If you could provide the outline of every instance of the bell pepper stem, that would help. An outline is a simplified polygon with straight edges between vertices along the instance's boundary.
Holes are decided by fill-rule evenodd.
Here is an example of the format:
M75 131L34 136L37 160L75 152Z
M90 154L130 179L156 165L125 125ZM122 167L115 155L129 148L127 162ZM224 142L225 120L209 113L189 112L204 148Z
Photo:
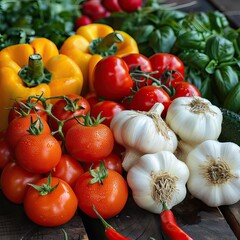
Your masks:
M29 87L34 87L38 85L43 83L48 84L51 80L51 73L47 70L44 67L42 57L40 54L31 54L29 57L28 65L23 67L19 72L19 75L22 79L25 84Z
M117 52L117 48L116 43L120 43L124 41L123 35L117 32L112 32L103 38L99 38L92 41L89 46L90 52L93 54L98 54L104 57L107 56L113 55Z
M115 43L120 43L124 41L123 37L120 33L114 32L113 32L109 34L104 38L100 42L97 46L97 48L96 46L97 51L102 52L108 51Z
M44 74L43 69L43 63L42 58L40 54L33 54L29 56L28 69L28 70L27 74L28 78L36 79L38 78L42 78Z

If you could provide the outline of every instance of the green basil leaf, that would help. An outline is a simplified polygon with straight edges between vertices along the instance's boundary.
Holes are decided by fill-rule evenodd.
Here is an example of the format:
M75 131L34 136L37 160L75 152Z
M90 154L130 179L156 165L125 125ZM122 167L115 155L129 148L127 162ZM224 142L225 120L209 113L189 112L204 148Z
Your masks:
M205 68L205 71L210 74L213 74L215 72L216 66L217 68L218 62L216 60L212 59L207 65Z
M231 90L238 84L239 80L238 75L233 69L231 66L225 66L218 69L216 70L214 74L214 78L217 90L218 95L220 100L223 102L226 97Z
M205 78L202 82L202 85L200 90L202 97L208 99L213 104L217 106L220 106L219 100L218 99L216 95L215 96L214 86L214 82L212 78L210 78L210 74L209 76Z
M143 26L140 27L138 26L136 27L134 27L130 30L129 28L129 34L138 42L136 43L140 43L147 42L149 39L150 34L151 34L155 28L153 25L147 25Z
M235 52L234 47L232 42L225 38L221 36L217 35L212 35L206 42L205 52L209 57L209 58L213 59L219 62L219 63L228 62L232 61Z
M165 26L152 32L149 39L149 45L152 46L153 50L155 53L160 52L165 53L169 53L175 42L176 38L176 37L172 28L168 26Z
M209 63L210 60L208 56L205 54L195 49L192 49L184 51L178 56L185 62L183 63L187 63L188 66L191 66L199 70L204 71L206 67Z
M160 10L155 13L161 20L161 22L168 23L169 23L169 20L174 21L179 21L185 17L188 14L182 11L174 10Z
M209 18L211 23L211 29L212 29L217 32L220 33L227 27L229 26L229 22L226 16L222 13L218 11L212 11L208 13Z
M191 49L191 48L200 50L204 50L205 46L205 39L203 34L197 31L187 31L182 34L178 36L175 45L180 49Z
M193 84L200 90L202 85L202 79L204 78L202 72L203 71L200 71L192 67L186 66L185 67L185 71L186 75L185 77L185 81L189 82Z

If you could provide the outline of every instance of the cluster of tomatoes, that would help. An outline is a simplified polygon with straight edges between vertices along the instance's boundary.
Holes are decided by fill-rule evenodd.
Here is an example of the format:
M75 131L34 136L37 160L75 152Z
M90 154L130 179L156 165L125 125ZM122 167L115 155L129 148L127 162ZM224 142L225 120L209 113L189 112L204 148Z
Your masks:
M148 58L140 53L133 53L122 57L112 56L106 57L97 63L93 75L93 91L92 95L98 96L97 102L99 98L105 100L98 103L92 108L92 113L95 117L102 109L103 116L109 118L103 110L104 105L106 109L106 101L108 104L115 105L117 110L122 109L128 109L144 111L149 111L156 102L161 102L164 106L164 110L161 116L164 118L171 102L176 98L186 96L200 96L201 94L196 86L188 82L184 81L184 71L185 71L183 62L176 55L165 53L157 53Z
M45 98L41 96L31 96L25 100L15 102L9 113L8 126L5 132L1 134L0 143L1 188L3 193L12 203L23 204L27 216L35 223L44 226L56 226L64 224L73 217L78 207L91 217L97 217L92 208L93 204L98 212L105 218L113 217L121 211L128 199L128 189L126 181L123 177L120 153L122 149L115 147L113 133L108 126L102 123L104 119L99 115L96 119L90 116L90 103L82 95L71 94L61 97Z
M82 15L75 20L75 27L77 28L81 26L89 24L99 19L110 16L111 13L114 12L124 11L127 12L133 12L135 11L142 6L142 0L87 0L82 3L80 8L81 14Z
M106 57L99 61L94 70L93 91L84 96L73 94L46 98L42 96L31 96L27 99L15 102L9 112L8 126L5 132L0 136L0 155L1 187L4 194L12 203L23 204L27 215L33 222L45 226L55 226L64 224L72 218L78 207L89 216L96 218L97 216L92 207L94 206L103 218L109 218L118 214L125 206L128 196L128 185L123 175L122 162L122 155L124 151L124 147L118 145L115 141L110 126L111 119L121 111L127 109L147 111L157 102L163 103L165 109L162 116L163 119L172 100L181 96L201 95L194 85L184 81L184 66L181 60L174 55L162 53L158 53L148 58L141 54L129 54L123 57L112 56Z

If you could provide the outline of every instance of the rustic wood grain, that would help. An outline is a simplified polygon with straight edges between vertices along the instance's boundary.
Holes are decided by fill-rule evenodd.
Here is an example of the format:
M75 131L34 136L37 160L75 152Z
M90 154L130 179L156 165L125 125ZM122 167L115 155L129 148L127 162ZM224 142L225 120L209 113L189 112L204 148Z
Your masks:
M238 239L240 239L240 202L237 203L230 206L223 206L219 207L219 208L226 220L230 226L232 230L237 238Z

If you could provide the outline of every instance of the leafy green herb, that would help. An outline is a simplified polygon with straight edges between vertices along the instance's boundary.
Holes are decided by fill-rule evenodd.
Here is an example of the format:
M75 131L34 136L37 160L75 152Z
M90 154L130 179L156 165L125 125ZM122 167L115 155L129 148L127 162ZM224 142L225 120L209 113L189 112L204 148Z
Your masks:
M23 0L19 1L5 0L0 0L0 49L14 44L23 43L29 43L33 38L40 37L45 37L51 40L59 47L67 37L74 33L74 21L76 17L80 15L80 0Z

